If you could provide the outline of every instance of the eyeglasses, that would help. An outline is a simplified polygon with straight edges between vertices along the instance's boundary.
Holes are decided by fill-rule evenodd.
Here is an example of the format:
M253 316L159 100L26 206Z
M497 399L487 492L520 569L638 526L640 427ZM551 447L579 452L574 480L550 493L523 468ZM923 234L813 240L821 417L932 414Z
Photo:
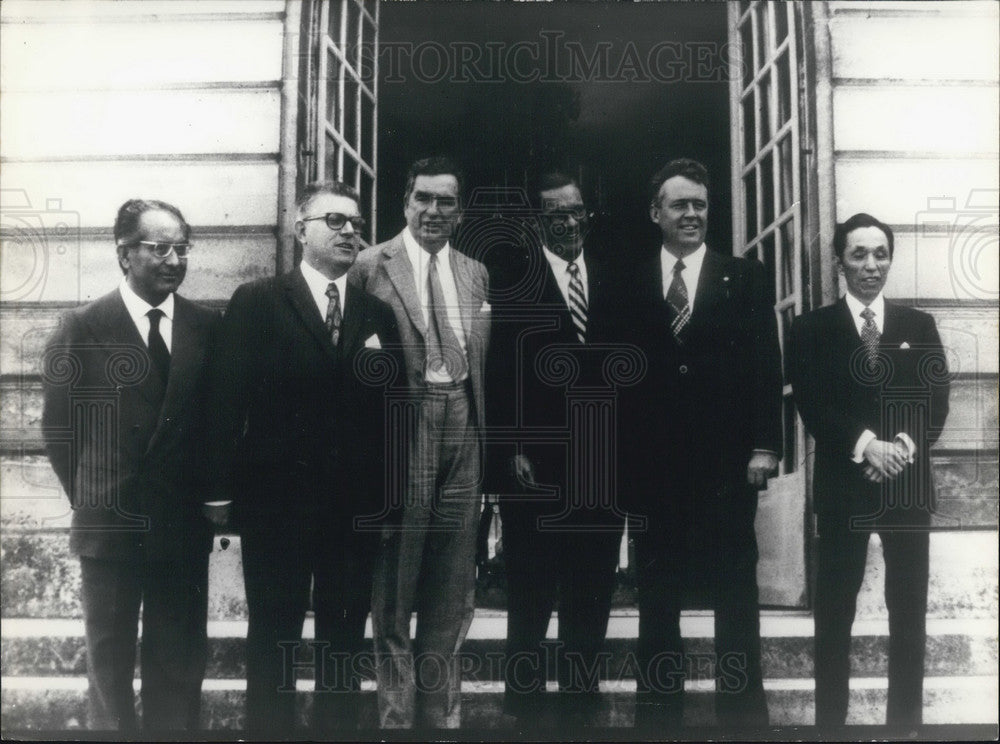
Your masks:
M542 216L553 221L560 222L567 222L571 217L578 222L582 222L594 216L594 213L588 211L583 207L562 209L543 212Z
M327 227L337 231L343 229L347 222L350 222L354 230L359 232L363 230L366 224L365 219L359 215L353 216L349 216L336 212L330 212L323 215L301 219L304 221L325 220Z
M439 210L443 212L448 212L456 209L459 203L457 198L453 196L443 195L438 195L425 192L414 192L413 197L414 201L421 206L427 208L436 203Z
M127 245L126 247L147 247L154 256L160 259L166 259L171 253L175 253L178 258L186 258L194 246L189 242L182 242L176 243L139 240Z

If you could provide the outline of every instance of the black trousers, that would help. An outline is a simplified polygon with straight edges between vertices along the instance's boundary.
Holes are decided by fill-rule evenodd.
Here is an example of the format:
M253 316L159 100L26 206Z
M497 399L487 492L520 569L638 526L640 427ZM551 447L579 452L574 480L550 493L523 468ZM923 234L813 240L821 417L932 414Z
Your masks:
M849 693L851 631L855 615L857 595L863 581L869 540L872 532L868 530L853 531L848 528L847 519L835 520L821 515L819 521L815 623L816 726L840 726L846 722ZM896 531L881 528L878 533L882 543L885 566L885 597L889 618L888 688L887 723L891 725L919 725L922 720L922 692L923 688L929 560L929 533L924 530Z
M295 680L308 667L314 667L316 688L312 724L316 732L357 728L358 697L365 645L364 630L370 604L374 558L379 536L377 532L353 532L348 516L334 524L325 519L274 519L241 518L242 559L248 608L246 728L250 738L278 738L292 736L296 723ZM302 627L310 602L310 587L315 620L315 642L302 642Z
M636 533L636 551L639 615L636 726L664 735L682 725L686 666L680 628L680 616L685 597L694 595L707 601L714 609L715 626L716 720L720 726L761 727L769 724L761 667L760 632L756 568L758 553L755 532L756 494L740 481L701 483L678 476L672 488L660 495L664 507L648 509L647 531Z
M142 727L146 732L199 729L201 687L207 659L207 627L208 554L200 552L184 561L120 561L81 557L82 595L88 663L90 729L134 732L137 728L133 689L140 604L142 608L141 677Z
M553 512L530 502L500 501L508 599L504 710L511 714L530 717L542 714L546 679L553 670L561 691L568 693L560 696L559 712L572 724L586 723L587 714L594 711L601 669L599 658L607 629L624 521L587 514L580 519L568 518L566 524L588 523L570 531L540 521ZM558 644L545 644L546 630L558 599Z

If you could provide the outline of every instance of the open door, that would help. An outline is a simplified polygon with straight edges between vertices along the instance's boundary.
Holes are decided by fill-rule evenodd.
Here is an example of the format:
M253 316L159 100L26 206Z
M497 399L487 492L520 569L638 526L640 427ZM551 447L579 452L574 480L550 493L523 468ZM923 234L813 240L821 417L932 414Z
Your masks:
M361 240L367 245L374 244L377 225L377 153L379 0L305 0L302 15L302 57L300 66L299 169L300 187L311 180L336 179L354 186L360 194L362 210L368 212L369 224Z
M783 357L792 320L806 309L809 262L804 251L801 152L802 31L801 3L748 2L728 3L730 46L730 93L732 122L732 182L734 246L738 253L762 261L773 280L776 314ZM760 495L756 527L760 552L758 575L761 605L805 608L807 601L807 520L805 432L791 396L791 385L785 382L783 396L784 455L778 475Z

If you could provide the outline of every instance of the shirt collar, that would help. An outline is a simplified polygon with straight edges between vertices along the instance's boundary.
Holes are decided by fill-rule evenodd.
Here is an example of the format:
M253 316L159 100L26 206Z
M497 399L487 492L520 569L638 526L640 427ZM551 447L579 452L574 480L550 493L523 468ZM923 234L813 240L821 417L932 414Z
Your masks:
M413 236L408 227L403 229L403 239L407 254L415 270L427 263L431 254L420 245ZM450 246L450 240L437 253L439 265L448 262Z
M140 318L146 318L148 312L154 307L137 295L127 282L127 278L123 277L119 288L122 299L130 316L136 321ZM172 321L174 310L174 294L170 293L164 301L159 304L156 308L162 311L165 317Z
M871 309L880 328L884 319L885 307L884 295L880 292L872 302L867 307ZM848 292L845 296L846 301L852 316L856 323L861 322L856 319L860 317L861 312L865 309L866 305Z
M707 249L706 243L702 243L696 250L683 258L685 270L692 270L699 274ZM671 275L676 264L679 259L671 253L663 246L661 249L661 262L664 268L665 277Z
M332 281L303 259L300 264L300 269L312 295L317 298L325 298L328 286ZM339 292L341 308L344 306L347 276L346 272L332 282L336 285ZM322 304L325 309L327 300L323 299Z
M542 245L543 253L551 266L554 274L558 275L566 272L570 262L569 262L554 252L545 245ZM583 251L582 250L573 263L580 267L581 273L585 273L586 267Z

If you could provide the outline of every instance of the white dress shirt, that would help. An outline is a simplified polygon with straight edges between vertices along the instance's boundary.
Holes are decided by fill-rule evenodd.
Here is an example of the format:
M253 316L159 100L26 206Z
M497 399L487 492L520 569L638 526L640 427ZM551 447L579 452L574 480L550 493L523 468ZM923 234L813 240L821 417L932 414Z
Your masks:
M329 299L326 295L326 291L331 280L303 259L300 264L300 269L319 311L321 319L325 322ZM345 314L347 277L346 272L333 282L339 291L339 299L342 316Z
M127 279L123 277L119 290L126 308L142 339L149 345L150 320L147 314L154 307L137 295L127 283ZM172 323L174 311L174 294L170 293L165 300L156 307L164 313L159 322L159 330L168 351L172 351Z
M698 283L707 249L706 244L702 243L695 251L683 258L685 268L680 273L687 289L689 309L693 312L695 306ZM673 271L678 259L663 246L660 256L661 262L662 294L665 299L673 279Z
M849 293L844 296L860 339L865 321L861 314L867 306L874 314L873 319L880 335L884 332L885 302L883 294L880 292L870 304L866 305ZM865 430L859 438L852 451L852 460L857 463L864 462L864 451L870 442L877 439L877 434L870 430ZM908 452L908 462L912 463L916 452L916 445L906 432L900 432L893 438L903 444Z
M446 308L446 315L452 330L459 342L462 352L466 353L466 340L461 318L458 295L454 277L450 264L450 242L437 252L438 276L442 287ZM406 227L403 232L403 241L410 263L413 268L417 294L420 302L422 314L425 324L429 325L429 304L428 277L431 254L420 246ZM454 382L443 370L432 370L428 369L426 375L427 382L440 383Z
M569 308L569 285L571 276L568 270L569 262L560 257L545 246L543 246L543 253L551 268L557 284L567 306ZM579 269L579 273L583 289L584 297L589 306L589 286L587 268L582 251L574 261Z

